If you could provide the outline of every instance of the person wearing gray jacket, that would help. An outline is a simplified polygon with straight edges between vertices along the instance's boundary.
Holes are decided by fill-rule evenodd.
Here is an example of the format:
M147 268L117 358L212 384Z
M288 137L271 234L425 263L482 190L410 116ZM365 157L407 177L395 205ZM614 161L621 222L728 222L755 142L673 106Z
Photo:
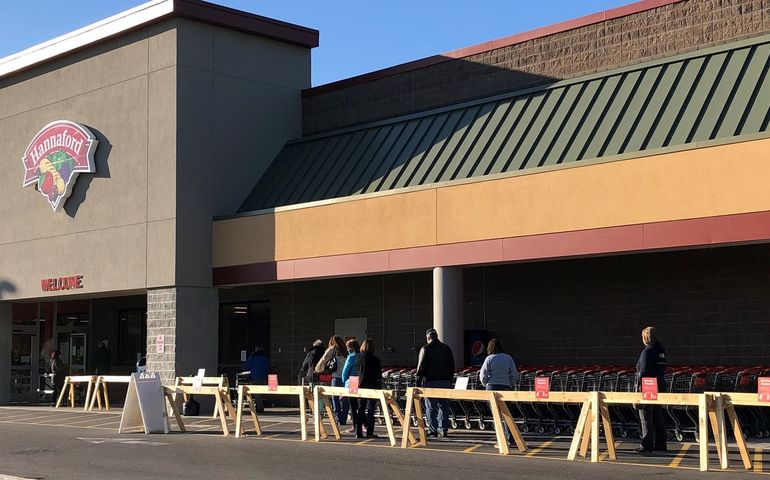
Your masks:
M489 341L487 348L487 356L482 365L479 375L480 382L485 386L486 390L504 391L513 389L517 384L519 375L515 363L510 355L504 353L503 345L500 339L494 338ZM514 441L513 437L505 421L503 424L506 438L511 445Z

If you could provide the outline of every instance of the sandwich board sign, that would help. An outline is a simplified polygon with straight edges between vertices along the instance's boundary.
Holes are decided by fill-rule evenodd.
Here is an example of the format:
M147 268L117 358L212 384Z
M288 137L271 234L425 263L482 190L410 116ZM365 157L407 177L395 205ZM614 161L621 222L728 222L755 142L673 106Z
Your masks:
M169 433L169 422L166 409L163 388L159 375L154 372L145 372L141 373L133 373L129 382L127 394L119 428L119 434L126 430L141 429L145 433Z

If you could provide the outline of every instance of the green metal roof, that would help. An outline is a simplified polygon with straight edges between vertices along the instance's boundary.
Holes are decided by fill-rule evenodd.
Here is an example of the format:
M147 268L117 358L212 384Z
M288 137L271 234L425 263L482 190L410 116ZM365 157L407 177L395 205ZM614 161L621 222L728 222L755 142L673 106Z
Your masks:
M770 38L762 37L706 50L518 92L303 139L286 144L239 209L239 213L314 201L556 165L565 165L584 160L764 132L770 120Z

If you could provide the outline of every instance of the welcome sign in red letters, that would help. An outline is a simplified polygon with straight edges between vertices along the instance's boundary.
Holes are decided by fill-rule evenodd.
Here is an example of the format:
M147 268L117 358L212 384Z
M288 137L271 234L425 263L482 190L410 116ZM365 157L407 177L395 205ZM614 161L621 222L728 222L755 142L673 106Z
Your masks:
M657 378L653 377L646 377L641 379L642 383L642 400L658 400L658 387Z

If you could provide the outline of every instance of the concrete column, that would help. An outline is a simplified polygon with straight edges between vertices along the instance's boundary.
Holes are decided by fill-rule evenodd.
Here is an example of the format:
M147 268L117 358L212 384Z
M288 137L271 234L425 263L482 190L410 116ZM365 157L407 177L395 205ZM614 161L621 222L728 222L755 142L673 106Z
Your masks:
M458 368L464 366L464 335L463 312L463 269L458 267L435 267L433 271L433 326L437 331L439 339L450 346L454 354L455 364Z
M0 303L0 405L8 405L10 401L11 367L12 317L12 304L7 303Z
M164 384L171 384L175 377L195 375L199 368L206 368L206 376L217 376L218 360L218 288L173 287L149 290L147 297L147 366L149 371L159 372ZM164 335L164 350L161 354L157 348L158 335Z

